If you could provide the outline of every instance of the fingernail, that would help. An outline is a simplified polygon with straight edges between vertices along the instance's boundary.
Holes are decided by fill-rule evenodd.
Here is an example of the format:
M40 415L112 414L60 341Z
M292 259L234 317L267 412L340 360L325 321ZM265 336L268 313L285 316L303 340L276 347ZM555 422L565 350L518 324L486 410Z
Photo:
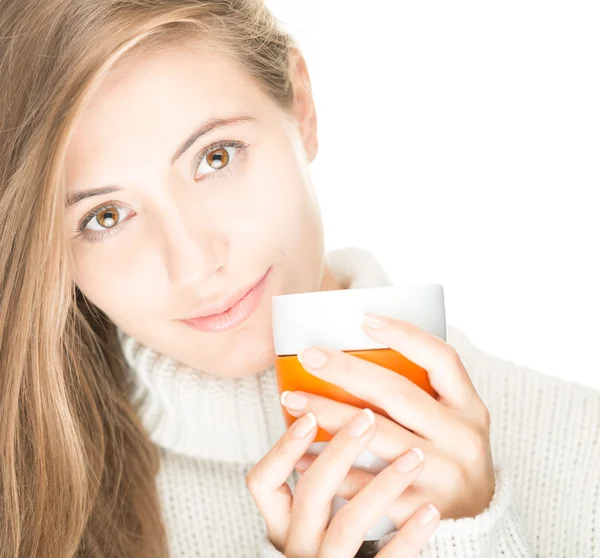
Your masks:
M307 456L303 456L303 457L299 459L295 465L295 469L302 472L306 470L310 465L313 461L313 459Z
M327 354L322 351L312 348L304 349L298 356L298 360L304 365L314 368L320 368L326 363L327 359Z
M386 326L390 322L386 317L377 315L369 314L365 314L363 318L363 324L372 329L380 329Z
M401 457L396 461L396 466L399 471L403 473L408 473L412 471L418 467L424 460L424 456L421 448L415 447Z
M314 414L309 412L301 418L295 421L292 427L292 432L295 437L300 438L304 437L310 433L317 424L316 418Z
M301 394L293 392L288 391L284 391L281 395L281 403L286 407L293 410L301 410L305 408L308 403L308 398Z
M365 433L375 422L375 418L373 413L369 408L365 408L352 419L349 425L349 434L355 437L358 437Z
M420 527L425 527L429 525L434 521L440 519L440 512L433 504L429 504L423 511L421 511L418 523Z

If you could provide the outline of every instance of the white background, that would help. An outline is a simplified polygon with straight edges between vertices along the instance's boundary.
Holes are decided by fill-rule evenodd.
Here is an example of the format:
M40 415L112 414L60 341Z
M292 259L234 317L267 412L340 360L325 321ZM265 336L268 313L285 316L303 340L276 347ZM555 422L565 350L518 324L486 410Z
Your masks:
M600 268L598 244L600 239L600 2L404 2L392 0L366 3L355 0L267 0L267 4L298 41L308 63L318 115L319 153L311 168L324 213L327 249L357 245L374 253L395 282L432 282L444 285L448 322L463 330L473 343L498 356L549 374L600 388Z

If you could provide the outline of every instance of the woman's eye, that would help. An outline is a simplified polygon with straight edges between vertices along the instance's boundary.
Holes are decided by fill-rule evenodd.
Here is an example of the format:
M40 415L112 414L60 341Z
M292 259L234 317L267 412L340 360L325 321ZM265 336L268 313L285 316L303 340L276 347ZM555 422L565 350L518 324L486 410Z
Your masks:
M195 178L200 178L205 175L213 174L217 171L222 171L232 164L237 154L238 150L246 148L245 144L232 141L210 149L202 155L199 162L196 167L195 174Z
M90 220L85 224L85 228L94 231L105 231L114 227L124 220L127 214L127 210L113 206L107 206L102 208L92 216Z

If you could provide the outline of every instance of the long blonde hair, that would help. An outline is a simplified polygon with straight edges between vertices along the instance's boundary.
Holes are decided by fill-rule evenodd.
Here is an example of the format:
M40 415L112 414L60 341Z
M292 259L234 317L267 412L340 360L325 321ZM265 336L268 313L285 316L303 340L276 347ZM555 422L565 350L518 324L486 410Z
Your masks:
M73 124L90 94L110 68L141 51L182 43L211 45L235 56L260 87L284 108L289 108L293 95L289 72L290 51L297 46L260 0L0 0L0 552L3 557L165 557L168 553L155 482L159 464L158 450L149 440L129 399L130 384L114 326L100 309L93 306L74 285L65 226L64 155Z

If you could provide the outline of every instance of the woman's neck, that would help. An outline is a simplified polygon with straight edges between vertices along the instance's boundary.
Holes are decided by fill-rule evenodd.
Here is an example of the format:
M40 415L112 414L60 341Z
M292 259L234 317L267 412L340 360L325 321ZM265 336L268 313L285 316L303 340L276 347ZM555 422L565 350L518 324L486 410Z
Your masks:
M334 274L330 268L329 265L325 265L325 267L320 289L318 290L323 291L339 290L347 288L347 285L343 286L342 284Z

